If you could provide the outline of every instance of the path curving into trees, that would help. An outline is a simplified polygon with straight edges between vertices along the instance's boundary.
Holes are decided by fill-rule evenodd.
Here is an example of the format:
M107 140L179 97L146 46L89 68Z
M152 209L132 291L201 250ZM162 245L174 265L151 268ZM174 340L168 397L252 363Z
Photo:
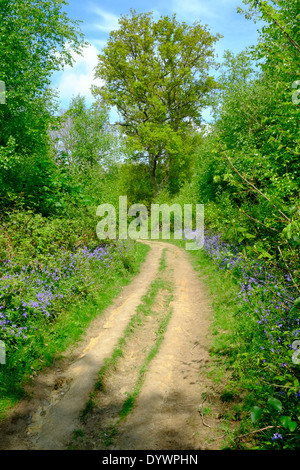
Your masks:
M19 404L0 426L1 439L0 448L7 450L61 450L66 449L169 450L173 449L188 450L219 449L224 440L222 421L226 406L219 398L217 385L208 376L211 364L209 344L210 307L207 294L201 281L191 265L188 254L185 250L164 242L147 242L151 248L140 272L129 285L124 287L121 293L104 313L92 323L83 340L37 378L28 390L28 398ZM100 371L119 346L123 351L102 376L101 385L95 388Z

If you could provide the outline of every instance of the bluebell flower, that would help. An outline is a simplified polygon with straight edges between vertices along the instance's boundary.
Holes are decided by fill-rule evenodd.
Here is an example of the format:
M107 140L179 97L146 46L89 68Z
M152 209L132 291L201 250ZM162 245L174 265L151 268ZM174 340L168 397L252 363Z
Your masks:
M273 442L274 441L278 439L282 439L282 435L278 433L274 433L273 437L272 438Z

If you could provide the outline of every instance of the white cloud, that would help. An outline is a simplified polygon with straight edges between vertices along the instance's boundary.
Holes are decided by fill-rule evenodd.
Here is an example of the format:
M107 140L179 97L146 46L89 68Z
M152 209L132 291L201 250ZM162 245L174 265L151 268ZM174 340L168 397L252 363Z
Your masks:
M229 23L229 27L232 20L236 15L236 11L237 7L242 0L190 0L186 0L183 2L180 0L171 0L168 4L169 11L175 11L178 18L192 24L195 21L199 21L203 24L209 24L210 27L222 25L224 26L224 23Z
M109 33L110 31L118 29L119 25L118 22L118 18L117 16L102 9L98 7L93 7L93 12L100 17L100 22L97 21L94 26L98 29L104 32Z
M192 22L198 20L205 20L219 17L219 12L215 10L213 1L208 2L199 0L186 0L183 2L180 0L172 0L170 7L176 12L178 16L182 18L186 21Z
M93 99L91 92L91 85L94 84L98 86L102 85L103 81L94 77L95 73L95 68L98 62L98 50L94 45L90 45L83 50L83 55L72 54L75 61L73 67L67 65L64 70L57 75L54 86L58 89L61 103L64 108L67 108L72 97L79 94L86 97L87 104L91 103Z

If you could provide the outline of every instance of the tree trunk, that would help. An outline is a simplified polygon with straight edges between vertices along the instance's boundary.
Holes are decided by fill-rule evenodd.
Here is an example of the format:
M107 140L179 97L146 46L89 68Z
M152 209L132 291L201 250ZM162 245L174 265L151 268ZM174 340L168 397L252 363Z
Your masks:
M149 161L150 177L153 194L155 195L157 191L157 182L156 175L157 161L157 157L155 156L151 156L150 154L149 159Z

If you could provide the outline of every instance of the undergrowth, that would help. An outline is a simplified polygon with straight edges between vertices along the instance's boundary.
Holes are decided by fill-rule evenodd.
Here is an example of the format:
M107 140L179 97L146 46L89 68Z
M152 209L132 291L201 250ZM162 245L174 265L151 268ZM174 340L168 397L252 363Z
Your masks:
M222 383L229 374L224 391L243 398L243 404L236 413L235 409L229 418L240 424L231 438L231 449L257 449L261 450L276 449L298 449L300 440L300 373L296 340L299 333L299 308L297 300L297 292L290 277L285 273L258 260L243 257L241 248L224 241L218 235L206 233L204 248L189 252L194 266L210 291L214 316L211 327L211 355L215 362L213 374L215 380ZM184 241L173 241L171 242L184 247Z
M102 439L105 446L111 445L118 431L118 426L132 410L143 385L149 365L159 350L172 314L172 309L170 305L173 297L173 284L170 280L165 278L164 273L167 267L165 259L166 249L164 249L160 260L158 277L151 283L147 292L143 297L142 301L128 323L111 356L106 359L98 374L98 379L95 385L95 392L90 393L90 398L82 415L83 421L93 408L95 393L98 391L105 391L106 378L118 365L118 361L124 357L126 346L134 334L137 334L138 328L143 326L147 317L153 314L152 309L158 295L161 290L167 291L164 298L164 312L158 324L155 336L155 341L150 349L142 361L133 387L121 406L115 423L103 433Z
M31 213L18 213L12 215L2 226L2 237L0 241L1 264L0 317L0 339L5 349L5 359L0 365L0 417L24 395L24 384L53 362L65 349L78 339L90 323L112 300L117 294L121 286L127 283L138 270L149 248L145 245L130 241L115 241L108 244L101 244L88 228L91 224L86 224L86 230L81 232L82 224L76 225L74 221L44 219Z

